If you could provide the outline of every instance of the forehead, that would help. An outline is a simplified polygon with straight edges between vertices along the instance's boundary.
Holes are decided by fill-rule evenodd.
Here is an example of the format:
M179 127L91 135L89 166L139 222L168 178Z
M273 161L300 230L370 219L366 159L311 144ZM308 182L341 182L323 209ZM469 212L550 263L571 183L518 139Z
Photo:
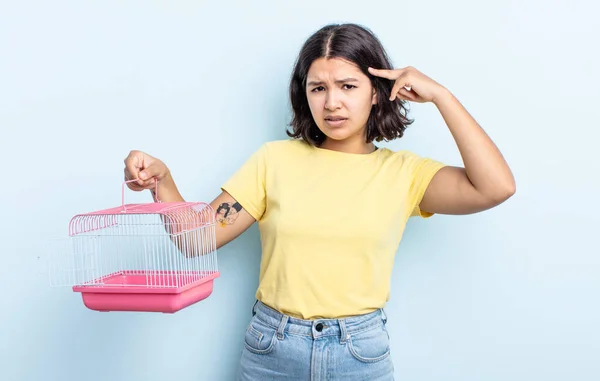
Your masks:
M359 80L366 80L368 78L355 64L343 59L337 58L325 58L321 57L314 61L311 65L307 74L308 80L333 80L348 77L352 77Z

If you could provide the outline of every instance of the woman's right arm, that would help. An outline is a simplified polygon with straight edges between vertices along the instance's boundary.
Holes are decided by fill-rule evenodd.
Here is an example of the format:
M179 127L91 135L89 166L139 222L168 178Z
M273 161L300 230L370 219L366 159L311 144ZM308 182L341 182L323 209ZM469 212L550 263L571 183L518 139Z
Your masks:
M128 187L135 191L141 191L147 189L152 191L154 198L155 177L158 182L158 194L161 202L185 202L184 198L180 194L168 168L162 161L143 152L134 150L130 152L124 161L125 165L125 180L131 180L138 179L138 181L127 183ZM216 243L217 249L225 245L240 235L252 225L256 221L246 210L245 211L229 193L223 191L210 204L213 210L217 211L219 207L230 210L227 218L217 218L215 232L216 230Z

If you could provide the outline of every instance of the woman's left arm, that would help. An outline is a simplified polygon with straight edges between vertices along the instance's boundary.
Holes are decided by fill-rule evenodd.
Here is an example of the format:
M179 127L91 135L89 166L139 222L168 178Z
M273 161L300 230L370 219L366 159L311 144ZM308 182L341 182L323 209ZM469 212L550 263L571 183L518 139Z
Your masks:
M397 98L420 103L431 102L437 107L448 127L456 143L464 164L464 168L447 166L439 170L430 183L420 204L421 210L433 213L450 214L466 214L484 211L500 204L512 196L516 190L515 180L509 167L498 148L474 119L450 91L412 67L402 69L390 70L382 70L368 69L372 74L396 81L389 99L393 101Z

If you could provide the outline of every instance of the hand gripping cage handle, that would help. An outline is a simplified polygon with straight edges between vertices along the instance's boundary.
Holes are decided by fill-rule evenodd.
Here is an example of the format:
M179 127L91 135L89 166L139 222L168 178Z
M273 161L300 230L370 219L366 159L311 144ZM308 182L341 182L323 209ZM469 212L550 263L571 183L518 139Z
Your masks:
M126 211L125 200L125 185L128 183L135 182L139 180L138 178L130 180L127 180L122 183L122 205L123 211ZM155 202L160 202L158 198L158 181L156 177L154 177L154 180L155 186L153 194Z

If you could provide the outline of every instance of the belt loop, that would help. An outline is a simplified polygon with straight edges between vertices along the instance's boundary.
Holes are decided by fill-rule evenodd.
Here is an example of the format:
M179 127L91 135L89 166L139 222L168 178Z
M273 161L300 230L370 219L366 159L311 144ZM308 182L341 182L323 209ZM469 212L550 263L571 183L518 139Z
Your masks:
M387 323L387 316L383 308L380 309L382 316L382 318L384 325Z
M346 325L344 320L342 319L338 319L338 321L340 329L340 344L343 345L345 344L347 339L349 339L349 335L347 333Z
M284 338L284 333L285 327L288 321L288 316L284 314L282 317L281 321L277 330L277 337L279 340L283 340Z
M258 302L258 298L254 303L252 307L252 316L254 317L256 314L256 307L259 301Z

